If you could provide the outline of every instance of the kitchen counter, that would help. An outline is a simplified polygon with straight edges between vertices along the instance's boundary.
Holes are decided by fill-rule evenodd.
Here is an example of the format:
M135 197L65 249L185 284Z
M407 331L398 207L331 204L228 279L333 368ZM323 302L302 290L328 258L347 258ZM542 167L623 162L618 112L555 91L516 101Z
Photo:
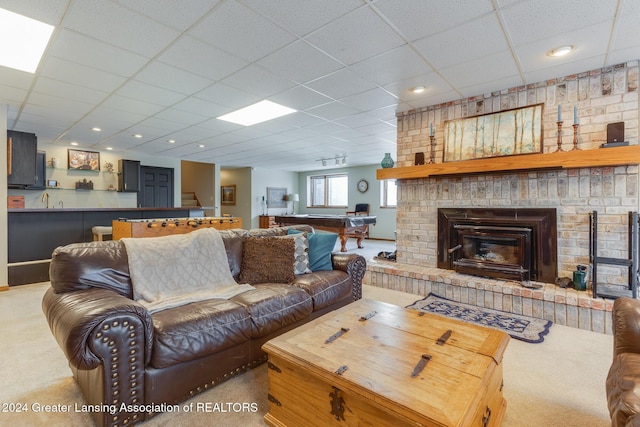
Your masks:
M204 217L204 211L200 208L184 208L72 208L8 209L8 260L9 264L8 279L10 286L49 280L48 268L52 252L56 247L78 242L93 241L92 226L111 226L113 220L122 219L144 219L182 217Z

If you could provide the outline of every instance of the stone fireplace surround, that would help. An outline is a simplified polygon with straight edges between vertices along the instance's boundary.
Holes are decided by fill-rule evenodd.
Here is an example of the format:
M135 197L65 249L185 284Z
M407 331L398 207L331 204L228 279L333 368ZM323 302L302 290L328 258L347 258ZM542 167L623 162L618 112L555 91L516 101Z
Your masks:
M616 258L627 257L628 212L638 210L638 165L603 167L478 174L405 179L398 180L397 235L397 263L374 260L369 263L365 277L366 284L412 293L423 296L431 292L454 300L550 320L558 324L611 334L610 315L613 300L592 298L590 287L586 292L560 288L552 283L540 283L541 289L530 289L517 282L476 277L438 268L437 215L438 208L554 208L557 212L558 277L571 277L577 265L589 265L589 213L597 209L602 234L598 238L600 255ZM633 145L638 144L638 60L624 64L451 102L398 114L398 134L397 167L412 166L415 152L428 152L430 124L436 129L436 164L442 160L444 121L539 103L545 103L543 152L556 151L556 106L577 106L580 118L579 146L584 150L596 150L606 139L606 123L625 121L625 138ZM599 268L598 283L627 284L627 269L612 266ZM565 130L566 146L571 142Z

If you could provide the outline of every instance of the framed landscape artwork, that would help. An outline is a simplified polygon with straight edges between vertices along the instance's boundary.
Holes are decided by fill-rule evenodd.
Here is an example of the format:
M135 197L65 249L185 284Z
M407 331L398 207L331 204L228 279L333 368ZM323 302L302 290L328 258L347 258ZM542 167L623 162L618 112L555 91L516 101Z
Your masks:
M235 206L236 202L236 185L228 185L226 186L221 186L221 204L228 206Z
M267 208L286 208L287 204L286 200L287 190L286 188L272 187L267 187Z
M100 153L96 152L72 149L68 149L68 169L83 170L100 171Z
M543 134L542 120L543 103L531 106L473 117L445 121L443 162L447 162L542 152Z

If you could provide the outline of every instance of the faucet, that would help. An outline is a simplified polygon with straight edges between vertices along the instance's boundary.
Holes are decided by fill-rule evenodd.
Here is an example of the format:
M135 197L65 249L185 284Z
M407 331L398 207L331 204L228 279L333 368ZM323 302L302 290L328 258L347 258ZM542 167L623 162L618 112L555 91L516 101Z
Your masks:
M61 200L57 203L59 204L61 208L64 208L63 201Z
M45 198L46 200L46 208L49 208L49 195L45 190L42 195L41 202L45 203Z

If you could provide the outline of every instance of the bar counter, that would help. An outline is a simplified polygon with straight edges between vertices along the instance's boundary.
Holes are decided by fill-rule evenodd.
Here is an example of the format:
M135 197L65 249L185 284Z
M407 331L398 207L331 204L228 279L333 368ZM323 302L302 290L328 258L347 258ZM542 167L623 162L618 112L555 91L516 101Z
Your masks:
M40 282L49 280L48 268L52 252L57 247L72 243L93 241L92 226L111 226L113 220L122 219L142 219L204 216L203 208L184 208L72 208L8 209L8 280L10 286Z

